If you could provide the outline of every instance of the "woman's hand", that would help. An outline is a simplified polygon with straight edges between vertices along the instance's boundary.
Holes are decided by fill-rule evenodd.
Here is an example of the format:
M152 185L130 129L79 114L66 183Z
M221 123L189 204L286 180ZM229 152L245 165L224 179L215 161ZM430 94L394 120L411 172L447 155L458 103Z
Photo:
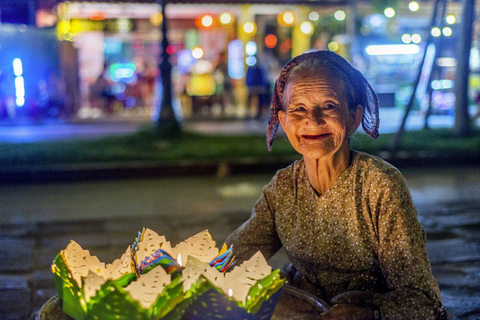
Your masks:
M340 320L370 320L374 319L374 314L373 310L367 307L361 307L345 304L336 304L327 312L320 315L319 320L327 320L331 319Z

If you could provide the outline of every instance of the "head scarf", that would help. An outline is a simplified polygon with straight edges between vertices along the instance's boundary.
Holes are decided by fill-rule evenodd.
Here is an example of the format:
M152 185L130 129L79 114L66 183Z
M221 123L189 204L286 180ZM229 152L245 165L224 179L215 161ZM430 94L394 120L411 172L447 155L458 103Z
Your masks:
M278 116L278 112L283 109L283 96L286 84L292 70L299 64L308 59L316 59L328 61L330 65L332 65L337 68L345 74L353 88L355 105L360 105L364 108L364 112L362 120L362 125L365 132L374 139L378 137L379 118L378 105L378 99L376 94L366 79L358 70L353 67L342 57L330 51L325 51L321 50L300 55L289 61L283 68L275 84L271 105L270 116L268 121L267 140L268 149L271 150L274 138L278 129L279 123Z

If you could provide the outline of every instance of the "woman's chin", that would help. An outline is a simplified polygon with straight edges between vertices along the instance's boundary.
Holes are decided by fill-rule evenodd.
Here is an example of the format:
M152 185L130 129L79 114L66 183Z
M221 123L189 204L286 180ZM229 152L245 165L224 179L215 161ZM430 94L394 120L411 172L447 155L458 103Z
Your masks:
M349 150L349 148L342 148L342 146L335 145L331 143L305 143L307 144L302 144L295 148L297 152L301 154L304 158L313 160L320 159L326 156L332 156L344 150Z
M308 147L304 147L297 150L304 158L313 159L311 160L319 159L331 153L332 149L328 149L328 150L322 148L322 149L315 147L310 146Z

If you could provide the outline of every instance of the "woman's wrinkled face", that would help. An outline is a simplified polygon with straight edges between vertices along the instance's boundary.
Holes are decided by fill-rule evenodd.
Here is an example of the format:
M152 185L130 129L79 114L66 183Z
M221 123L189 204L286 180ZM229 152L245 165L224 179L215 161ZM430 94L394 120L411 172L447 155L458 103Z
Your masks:
M359 125L355 119L358 113L349 111L346 91L344 82L329 69L325 69L314 77L306 77L298 76L288 82L284 92L284 111L279 111L279 119L283 129L295 150L307 158L318 159L326 155L335 153L348 143L349 131L353 133Z

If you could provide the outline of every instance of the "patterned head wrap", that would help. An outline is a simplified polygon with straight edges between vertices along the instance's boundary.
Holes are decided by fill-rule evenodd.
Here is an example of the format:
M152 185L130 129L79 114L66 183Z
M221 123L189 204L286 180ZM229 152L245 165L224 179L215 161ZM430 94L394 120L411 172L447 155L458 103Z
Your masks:
M362 120L362 125L365 132L374 139L378 137L379 118L378 103L378 99L376 94L368 82L360 72L349 64L344 58L330 51L325 51L321 50L300 55L289 61L283 68L275 84L271 105L270 116L268 121L267 142L268 149L271 151L273 141L279 126L278 112L283 109L283 96L286 85L292 70L301 63L309 59L324 61L326 67L334 67L344 74L353 88L355 106L360 105L364 108L364 112Z

